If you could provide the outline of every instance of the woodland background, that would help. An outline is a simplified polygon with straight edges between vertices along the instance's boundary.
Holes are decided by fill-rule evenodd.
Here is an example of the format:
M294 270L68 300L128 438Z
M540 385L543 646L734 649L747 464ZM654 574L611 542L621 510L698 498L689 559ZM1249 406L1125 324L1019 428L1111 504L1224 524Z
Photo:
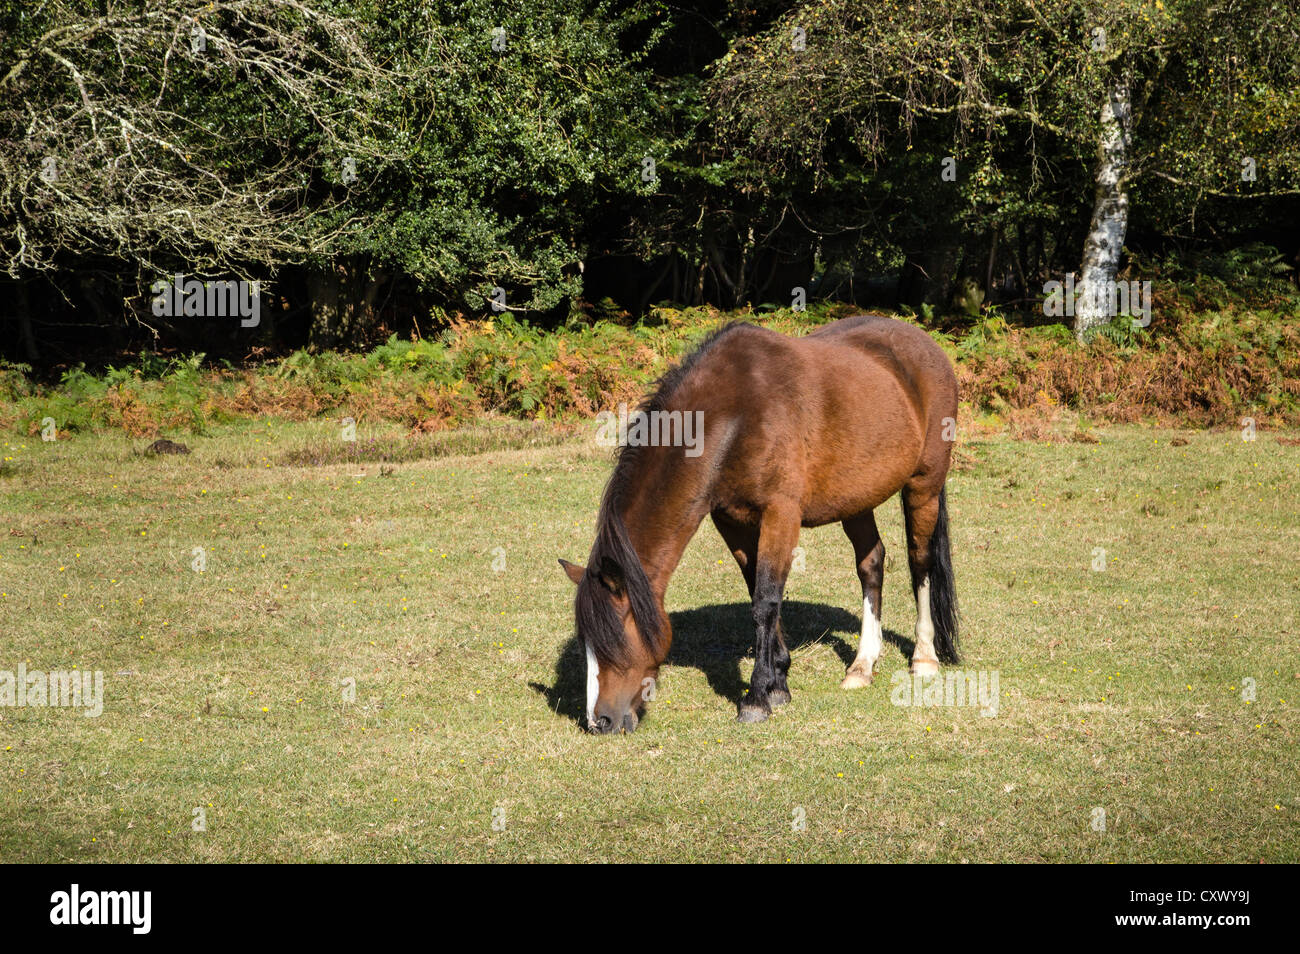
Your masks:
M196 3L49 0L0 6L0 355L40 375L84 363L98 368L140 351L230 360L371 346L496 317L492 298L538 330L647 319L656 306L742 308L836 300L912 311L933 327L968 329L995 308L1013 324L1063 323L1084 337L1110 316L1044 317L1043 283L1074 273L1154 281L1156 296L1200 284L1274 305L1293 293L1300 235L1300 9L1263 0L816 2L729 0L690 4L568 0L351 2L272 0ZM173 275L261 282L262 323L248 330L232 319L160 318L150 313L150 284Z

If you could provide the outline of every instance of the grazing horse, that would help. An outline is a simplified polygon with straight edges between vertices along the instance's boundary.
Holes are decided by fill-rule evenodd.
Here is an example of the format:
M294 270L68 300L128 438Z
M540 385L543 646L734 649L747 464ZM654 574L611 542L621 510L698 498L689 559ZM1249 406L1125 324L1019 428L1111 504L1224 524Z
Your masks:
M751 596L755 628L755 662L750 685L738 709L740 722L761 722L790 697L786 676L790 660L778 614L800 529L840 521L854 548L863 597L863 623L858 652L841 685L848 690L869 685L882 650L881 597L885 551L872 511L901 490L910 570L917 607L912 672L931 676L942 662L957 662L957 608L949 547L945 493L957 412L956 377L944 352L922 329L880 315L840 319L798 339L745 323L725 325L661 380L634 416L603 495L594 542L586 568L559 560L577 589L574 615L587 663L587 728L598 733L635 730L672 640L663 600L669 579L703 518L709 515L738 563Z

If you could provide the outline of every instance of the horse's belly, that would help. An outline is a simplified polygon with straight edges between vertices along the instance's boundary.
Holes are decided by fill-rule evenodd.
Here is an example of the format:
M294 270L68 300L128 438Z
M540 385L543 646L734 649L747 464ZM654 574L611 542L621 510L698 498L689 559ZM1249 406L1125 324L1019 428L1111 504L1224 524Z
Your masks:
M911 475L913 468L895 461L892 466L881 466L880 462L866 462L848 460L832 468L827 479L816 481L809 487L803 502L802 525L811 527L844 520L877 508L897 492Z
M869 431L865 425L842 429L834 436L809 437L797 447L764 445L753 439L738 441L714 485L713 509L722 511L739 523L756 524L766 508L778 500L796 500L801 508L801 524L810 527L844 520L873 509L891 498L915 472L920 438L914 423L903 421L883 432Z

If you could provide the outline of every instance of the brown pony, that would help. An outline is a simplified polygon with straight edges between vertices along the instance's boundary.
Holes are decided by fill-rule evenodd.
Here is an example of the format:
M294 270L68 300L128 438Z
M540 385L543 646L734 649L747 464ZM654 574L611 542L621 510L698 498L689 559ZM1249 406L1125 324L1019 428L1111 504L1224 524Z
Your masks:
M601 503L595 542L586 568L559 561L577 588L575 607L577 634L587 658L587 726L597 733L635 730L671 644L671 627L663 603L668 581L705 514L710 516L737 561L750 593L756 630L754 670L737 718L757 723L790 698L786 675L790 661L778 613L801 527L840 522L852 543L863 593L863 627L858 652L841 685L848 689L869 685L882 648L880 621L884 550L872 510L901 490L912 583L918 608L911 671L929 676L941 662L957 662L957 614L944 489L955 432L958 387L947 356L922 329L878 315L834 321L803 338L792 338L748 324L726 325L659 381L653 394L620 427L618 458Z

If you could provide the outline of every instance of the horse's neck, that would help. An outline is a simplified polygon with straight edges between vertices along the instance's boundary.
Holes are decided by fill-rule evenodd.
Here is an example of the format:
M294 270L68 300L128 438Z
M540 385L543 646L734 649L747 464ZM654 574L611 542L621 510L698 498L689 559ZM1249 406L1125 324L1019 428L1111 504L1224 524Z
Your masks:
M682 472L673 473L669 461L656 455L651 466L638 471L638 479L630 481L625 491L621 514L631 542L657 596L662 599L670 578L707 510L697 489L682 481ZM704 469L690 468L686 473L692 475Z

